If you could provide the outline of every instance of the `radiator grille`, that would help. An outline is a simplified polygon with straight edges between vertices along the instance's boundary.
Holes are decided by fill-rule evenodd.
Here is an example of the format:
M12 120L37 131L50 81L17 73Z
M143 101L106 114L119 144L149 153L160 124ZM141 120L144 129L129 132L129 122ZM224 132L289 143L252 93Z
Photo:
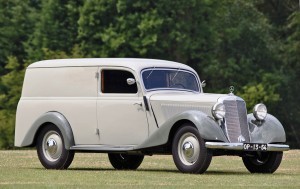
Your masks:
M225 127L229 141L233 143L242 142L250 142L249 129L248 130L247 118L247 114L245 102L240 100L224 100L223 103L225 106L226 115L225 116Z

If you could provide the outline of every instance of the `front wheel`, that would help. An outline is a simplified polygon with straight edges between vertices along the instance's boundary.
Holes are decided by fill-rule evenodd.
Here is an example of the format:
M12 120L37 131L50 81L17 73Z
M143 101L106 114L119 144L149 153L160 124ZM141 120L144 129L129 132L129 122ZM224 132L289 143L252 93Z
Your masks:
M252 173L272 173L276 171L280 164L282 160L283 152L256 152L256 153L249 155L251 156L246 156L242 157L245 167Z
M114 153L110 153L108 154L109 160L111 164L115 169L122 170L134 170L138 168L142 162L144 158L144 155L138 155L124 154Z
M209 166L212 158L212 152L205 147L205 141L201 137L198 131L195 127L188 125L183 125L177 132L174 137L172 145L172 149L173 159L176 166L181 172L186 173L200 173L200 174L205 172Z
M60 130L53 124L49 124L44 127L39 133L37 140L37 151L38 157L41 163L45 168L50 169L67 169L73 160L74 156L74 151L72 151L65 149L64 144L63 137Z

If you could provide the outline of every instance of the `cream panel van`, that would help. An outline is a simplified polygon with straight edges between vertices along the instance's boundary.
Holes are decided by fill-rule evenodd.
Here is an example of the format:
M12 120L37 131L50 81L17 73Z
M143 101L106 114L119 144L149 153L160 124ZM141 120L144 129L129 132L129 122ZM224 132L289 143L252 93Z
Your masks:
M72 162L75 152L94 152L107 153L112 166L117 169L137 169L142 162L145 155L162 154L171 154L175 164L180 171L186 173L204 173L209 166L213 156L228 155L235 155L241 157L246 168L252 173L274 173L281 163L283 151L289 150L289 146L285 144L286 140L284 128L276 118L267 112L266 106L260 103L255 106L252 113L248 114L246 108L246 102L234 94L234 88L230 87L229 94L209 94L203 92L204 82L201 83L198 75L193 69L186 65L170 61L147 59L109 58L97 58L93 59L69 59L47 60L34 63L27 68L23 85L22 95L17 108L15 135L15 147L29 147L36 146L39 158L43 166L48 169L67 169Z

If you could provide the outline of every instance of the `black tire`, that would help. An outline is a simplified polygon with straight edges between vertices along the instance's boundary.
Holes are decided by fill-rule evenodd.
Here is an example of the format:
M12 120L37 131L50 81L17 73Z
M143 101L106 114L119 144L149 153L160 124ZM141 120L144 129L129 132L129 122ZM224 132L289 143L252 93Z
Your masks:
M39 132L36 145L38 158L43 166L47 169L66 169L69 167L73 160L74 156L74 151L66 150L64 146L64 140L60 130L53 124L48 124Z
M124 154L114 153L110 153L108 154L109 160L111 164L115 169L122 170L136 170L141 164L144 158L144 155L134 155Z
M258 152L253 154L250 156L246 156L242 157L245 167L252 173L273 173L276 171L280 164L282 160L283 152Z
M201 137L198 130L194 127L189 124L184 124L176 133L173 139L172 148L173 159L176 166L181 172L186 173L197 173L201 174L205 172L211 163L212 155L211 151L205 147L205 141Z

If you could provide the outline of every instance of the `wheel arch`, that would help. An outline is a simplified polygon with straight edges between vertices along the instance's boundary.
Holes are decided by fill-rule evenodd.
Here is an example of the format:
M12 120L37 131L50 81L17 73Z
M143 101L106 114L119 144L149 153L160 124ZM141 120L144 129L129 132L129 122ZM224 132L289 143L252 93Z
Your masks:
M191 124L191 126L195 127L198 131L198 129L192 121L187 119L181 119L183 120L179 120L175 123L174 124L171 129L168 137L168 142L166 143L171 144L172 144L173 139L177 131L182 127L183 127L184 124Z
M36 141L38 136L40 132L46 125L50 124L54 124L61 132L63 136L64 144L65 148L69 151L70 147L75 145L75 143L72 129L69 123L65 117L61 113L57 112L47 112L39 117L32 125L30 129L28 131L23 142L22 141L22 146L32 146L36 145Z
M151 147L168 144L176 132L181 126L182 124L187 123L191 123L199 131L200 135L204 140L228 142L223 132L216 122L206 114L202 112L193 110L189 110L176 115L161 125L159 127L155 132L150 135L148 139L144 141L141 145L137 146L136 149L146 148Z

